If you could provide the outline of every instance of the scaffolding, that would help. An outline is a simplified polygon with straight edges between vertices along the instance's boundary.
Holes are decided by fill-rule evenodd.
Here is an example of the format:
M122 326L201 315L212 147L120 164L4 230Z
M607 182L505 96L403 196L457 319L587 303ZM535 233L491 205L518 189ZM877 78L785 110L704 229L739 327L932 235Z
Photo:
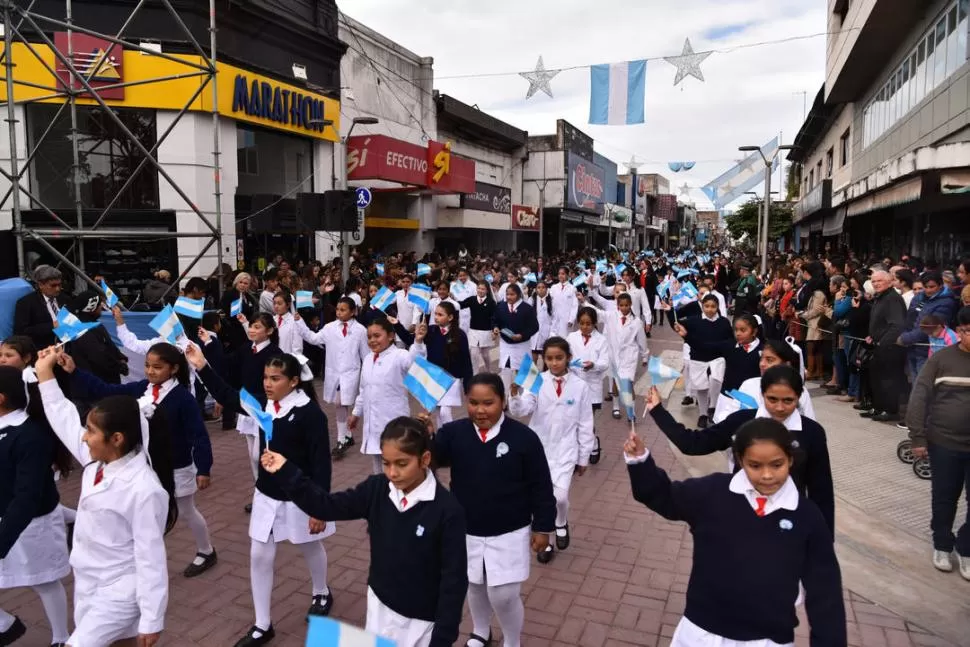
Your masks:
M217 38L215 0L209 0L209 47L206 51L168 0L139 0L115 34L103 34L76 24L71 0L64 0L64 17L45 16L33 10L38 0L31 0L24 8L15 0L1 0L4 48L0 58L5 68L6 96L0 98L0 110L5 104L9 141L9 168L0 167L0 173L11 185L0 201L0 210L11 209L19 275L25 276L24 240L34 240L63 264L101 293L101 288L87 272L83 241L87 239L116 239L143 240L197 238L207 241L168 289L178 286L215 244L220 291L223 284L221 157L217 69ZM83 220L82 171L78 124L78 99L99 107L131 146L142 156L135 168L89 227ZM156 152L207 88L211 93L214 223L157 160ZM143 170L152 168L174 191L208 231L198 232L165 232L105 228L101 226ZM140 85L163 83L196 77L200 84L164 131L157 134L154 146L147 148L112 109L104 95L106 91ZM71 225L38 195L22 185L27 169L65 111L69 113L72 148L71 183L77 224ZM152 3L165 8L199 62L168 53L148 42L134 42L125 35L140 11ZM94 84L94 79L115 47L174 62L186 68L185 72L153 78ZM54 119L32 143L25 141L26 158L19 159L17 106L36 102L59 105ZM73 42L79 34L96 38L111 44L96 58L82 56L79 66ZM53 81L50 86L15 77L15 67L39 62ZM25 227L22 210L24 196L51 220L49 227ZM64 32L68 51L62 52L44 30ZM16 100L15 86L26 86L42 93L24 100ZM54 238L73 240L65 254L49 242ZM39 51L45 44L55 56L53 68Z

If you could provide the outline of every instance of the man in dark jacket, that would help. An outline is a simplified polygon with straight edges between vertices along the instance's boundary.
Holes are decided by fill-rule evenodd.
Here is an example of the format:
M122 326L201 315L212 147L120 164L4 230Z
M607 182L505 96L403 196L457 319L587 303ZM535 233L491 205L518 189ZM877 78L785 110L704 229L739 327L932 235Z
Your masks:
M906 316L905 302L892 286L893 276L885 270L875 270L870 279L876 294L874 298L869 327L869 335L866 341L876 347L869 367L873 396L873 409L860 414L880 422L895 422L899 420L899 404L906 385L904 368L905 364L905 349L896 343L905 328Z
M58 342L54 332L57 314L61 306L62 273L51 265L38 265L33 272L32 277L36 285L36 291L21 298L16 303L14 317L14 334L29 336L39 350Z
M928 347L929 339L925 331L919 326L927 315L935 315L948 324L954 320L958 307L957 299L950 293L945 291L941 273L937 271L923 273L921 278L924 288L923 294L913 299L907 317L908 329L899 336L899 344L908 348L908 363L913 382L928 358Z

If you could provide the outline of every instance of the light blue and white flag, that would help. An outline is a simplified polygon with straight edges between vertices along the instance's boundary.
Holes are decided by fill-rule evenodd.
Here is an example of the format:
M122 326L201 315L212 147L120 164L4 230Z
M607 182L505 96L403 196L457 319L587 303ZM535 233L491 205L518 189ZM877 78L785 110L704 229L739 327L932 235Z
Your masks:
M619 391L620 401L626 412L628 420L635 420L635 400L633 380L628 378L621 378L618 380L619 386Z
M62 306L57 313L57 327L53 330L62 343L67 343L75 340L90 330L100 325L100 322L81 322L77 317Z
M446 371L423 357L416 356L404 379L404 385L410 393L426 411L431 412L438 404L455 382L456 378L452 376Z
M572 280L573 285L578 288L582 286L587 284L588 281L585 272L581 273Z
M590 114L588 123L600 125L624 125L644 123L645 80L647 64L647 60L636 60L609 64L594 65L590 67L591 73Z
M231 302L229 315L234 318L239 316L242 312L242 296Z
M528 354L523 357L519 370L514 379L514 384L520 386L523 390L534 394L538 394L543 382L541 375L537 367Z
M314 306L312 297L313 292L300 290L296 292L296 306L297 310L307 308L313 308Z
M691 271L686 269L679 272L678 271L677 278L678 280L687 277L691 276Z
M682 283L680 288L673 296L673 300L679 303L684 302L684 303L696 300L698 296L698 290L689 282Z
M744 195L744 193L763 183L766 169L764 160L759 152L754 152L744 158L741 162L701 188L704 193L715 206L715 210L719 210ZM779 146L779 137L776 137L760 148L766 159L771 159L775 156L772 171L776 170L781 156L776 154Z
M751 410L758 409L758 401L753 397L736 389L726 392L726 395L735 400L741 405L741 409L749 409Z
M538 284L538 278L534 272L530 272L523 277L523 281L527 283Z
M205 308L205 301L202 299L193 299L183 296L179 296L175 302L174 311L178 314L194 319L202 319Z
M616 277L621 277L622 273L627 267L624 263L620 263L614 267L614 273Z
M490 274L485 274L484 278L485 282L489 283L490 284L492 283L494 279L493 275L489 273Z
M308 632L305 647L397 647L397 643L393 640L375 635L353 626L322 616L310 616ZM424 532L423 526L417 525L416 534L420 537Z
M668 277L663 280L658 286L657 290L657 294L662 300L668 296L669 290L671 283L671 279Z
M119 300L117 296L107 285L104 280L100 280L100 286L105 295L105 303L109 309L114 308L118 304Z
M376 293L370 303L373 308L383 311L395 301L395 292L384 286Z
M376 271L378 276L384 276L385 272L385 268L384 264L380 263L376 263L378 264L375 264Z
M427 264L421 263L417 263L416 276L419 277L424 276L430 274L431 270L431 266Z
M182 324L171 306L166 305L149 323L150 327L169 343L175 345L178 338L185 334Z
M430 301L432 297L432 291L430 287L420 284L413 284L409 290L408 295L408 301L419 307L423 313L428 314L430 306Z
M580 369L583 368L583 360L577 359L570 362L569 367L570 368L576 368Z
M660 358L651 356L649 360L648 365L648 371L654 384L677 379L681 377L681 373L664 364Z
M263 431L267 445L270 443L273 435L273 415L265 411L263 405L251 394L244 388L239 391L239 396L240 406L246 414L254 420Z

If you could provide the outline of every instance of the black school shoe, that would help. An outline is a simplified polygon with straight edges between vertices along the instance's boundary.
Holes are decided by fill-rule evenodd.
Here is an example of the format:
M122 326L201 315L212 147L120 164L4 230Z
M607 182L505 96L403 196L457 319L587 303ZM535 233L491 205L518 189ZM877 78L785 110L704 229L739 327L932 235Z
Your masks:
M12 644L26 634L26 627L19 618L15 616L13 624L5 631L0 633L0 647L5 647Z
M210 554L198 553L196 557L204 558L202 564L196 564L193 560L183 572L183 577L190 578L200 575L215 566L218 560L217 554L214 548Z
M708 422L709 420L707 415L701 415L698 420L697 425L698 429L706 429L708 426Z
M686 396L682 399L681 404L681 406L690 406L694 404L695 402L692 396Z
M594 436L595 440L595 445L593 450L590 455L589 459L589 463L593 465L597 464L600 460L601 456L601 449L599 437L598 435Z
M568 548L570 544L570 538L568 522L565 526L556 528L555 538L556 548L559 550L564 550ZM560 535L558 530L564 530L566 534Z
M237 642L234 647L258 647L269 643L276 636L272 624L267 630L263 630L256 626L254 626L248 631L246 635Z
M554 550L552 546L548 545L544 551L537 554L537 561L541 564L548 564L552 559L554 554Z
M355 442L352 436L351 438L340 439L332 450L332 458L338 460L344 457L350 447L354 446Z
M333 603L332 591L325 595L313 595L311 605L307 613L306 620L308 623L311 616L328 616L331 610Z
M466 642L465 647L489 647L492 643L492 635L490 631L487 639L477 635L478 634L471 633L467 641ZM479 644L471 645L472 641L475 641Z

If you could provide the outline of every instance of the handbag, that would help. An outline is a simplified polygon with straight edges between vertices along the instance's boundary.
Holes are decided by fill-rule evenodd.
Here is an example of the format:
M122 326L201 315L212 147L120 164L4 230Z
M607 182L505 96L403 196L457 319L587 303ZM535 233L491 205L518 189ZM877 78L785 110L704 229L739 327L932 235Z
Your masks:
M858 373L865 369L874 356L874 348L862 343L856 343L849 358L850 369L854 372Z

